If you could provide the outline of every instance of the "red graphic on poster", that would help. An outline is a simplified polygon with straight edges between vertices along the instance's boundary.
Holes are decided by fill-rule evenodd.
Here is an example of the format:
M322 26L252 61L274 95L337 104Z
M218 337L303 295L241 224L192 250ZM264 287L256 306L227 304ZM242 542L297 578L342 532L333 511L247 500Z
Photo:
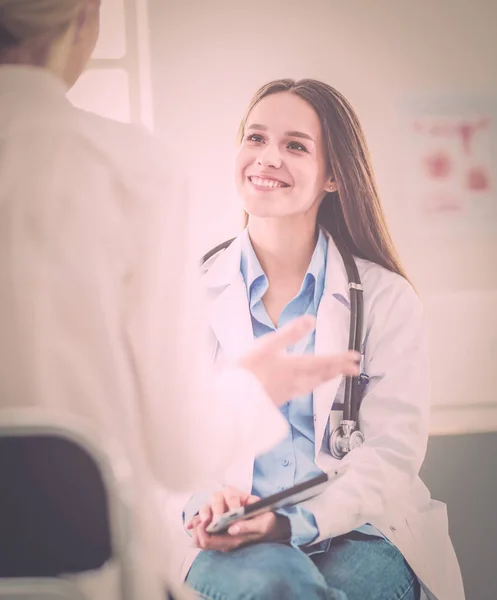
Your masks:
M425 170L429 177L436 178L444 178L450 175L452 168L452 161L448 153L441 150L427 155L423 159L423 163Z
M428 194L425 198L423 208L424 212L429 214L446 213L459 213L464 209L459 195L444 190Z
M490 188L490 177L487 169L481 166L475 166L469 168L466 175L466 185L467 189L474 191L488 191Z
M491 118L485 115L475 115L471 117L434 116L418 118L413 123L415 132L421 135L422 144L420 148L419 161L422 177L419 183L422 196L420 200L423 213L427 215L455 213L469 211L475 202L487 201L492 189L492 184L489 166L489 152L486 143L490 128Z

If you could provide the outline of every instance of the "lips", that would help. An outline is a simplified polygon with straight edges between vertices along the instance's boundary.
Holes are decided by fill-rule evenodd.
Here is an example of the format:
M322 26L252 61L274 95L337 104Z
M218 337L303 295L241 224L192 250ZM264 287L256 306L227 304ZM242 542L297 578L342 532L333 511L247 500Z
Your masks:
M275 189L280 188L289 187L287 183L273 178L258 176L253 175L248 177L252 184L258 188L271 189Z

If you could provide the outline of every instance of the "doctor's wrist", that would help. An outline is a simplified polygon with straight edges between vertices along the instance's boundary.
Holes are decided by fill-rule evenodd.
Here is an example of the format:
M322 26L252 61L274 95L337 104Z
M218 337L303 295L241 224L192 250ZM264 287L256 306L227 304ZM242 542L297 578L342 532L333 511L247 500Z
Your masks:
M273 530L272 540L278 542L283 543L287 543L291 542L292 532L290 519L286 516L281 514L275 513L275 524Z

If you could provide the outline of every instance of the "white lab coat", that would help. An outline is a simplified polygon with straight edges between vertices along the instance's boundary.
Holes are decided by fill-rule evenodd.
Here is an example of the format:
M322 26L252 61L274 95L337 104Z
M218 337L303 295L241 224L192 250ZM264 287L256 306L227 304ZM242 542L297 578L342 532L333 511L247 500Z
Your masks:
M449 536L445 504L433 500L418 475L425 454L429 430L430 393L428 359L420 301L411 287L404 279L369 261L356 260L364 288L364 332L365 370L370 380L360 411L360 425L366 441L361 448L353 450L343 461L348 467L344 474L321 495L304 504L315 516L320 533L318 541L343 534L369 521L398 547L422 583L424 592L430 600L464 600L464 593L459 566ZM245 285L240 272L241 239L237 238L230 247L207 261L203 281L209 297L209 322L212 332L211 351L218 365L226 365L249 348L254 341ZM348 345L350 311L342 299L349 300L347 275L340 255L330 238L325 287L317 315L315 350L317 354L342 352ZM343 399L343 378L338 377L314 390L315 458L317 466L324 470L334 469L339 461L320 449L333 401ZM234 460L219 483L245 490L251 490L254 456L249 450L243 458ZM187 544L184 531L175 543L185 547L182 558L182 575L185 576L198 551ZM341 411L332 411L331 430L340 421Z
M136 539L136 560L143 563L144 581L150 583L146 598L162 597L167 542L157 501L159 484L176 491L209 484L242 445L258 452L276 442L286 431L284 420L249 373L234 369L215 382L208 376L202 336L197 325L203 319L201 306L187 300L200 298L189 286L198 276L196 269L186 267L187 205L184 186L175 161L145 132L76 109L66 100L64 84L49 72L39 68L0 66L0 408L26 406L41 407L86 418L103 441L115 440L125 452L135 479L135 514L143 539ZM234 395L246 398L244 403L233 402ZM241 422L248 427L240 439Z

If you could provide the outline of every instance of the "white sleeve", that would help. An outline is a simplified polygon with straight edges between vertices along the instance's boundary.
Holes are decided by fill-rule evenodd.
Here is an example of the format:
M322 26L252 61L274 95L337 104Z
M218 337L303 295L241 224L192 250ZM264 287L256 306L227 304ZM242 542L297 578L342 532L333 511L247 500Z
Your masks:
M257 380L248 371L233 369L214 376L207 344L206 303L200 281L198 257L191 256L188 240L190 233L188 225L189 212L187 187L181 177L170 175L175 171L172 160L164 157L162 169L169 169L169 175L162 177L157 201L147 201L157 213L153 218L149 215L143 227L143 258L138 292L141 303L135 311L134 335L137 362L141 365L143 392L141 396L144 434L156 477L170 488L178 490L197 490L213 483L239 453L266 451L287 433L287 425L280 412L272 403ZM138 348L144 331L148 331L148 348Z
M0 282L2 291L0 301L0 376L3 405L36 405L83 416L93 422L104 439L114 437L129 453L133 466L145 463L165 486L174 489L193 488L211 482L243 443L268 445L281 431L280 415L249 374L233 372L223 380L214 381L208 370L194 315L189 315L184 283L197 277L187 272L185 196L175 174L164 177L157 173L145 146L136 148L136 171L141 177L122 177L115 164L81 137L45 131L30 131L3 142L0 166ZM258 437L257 422L266 421L269 432ZM165 159L163 168L173 170Z
M31 128L13 134L3 141L0 165L0 216L1 230L0 275L1 279L0 318L1 341L0 380L2 384L1 405L36 406L86 417L97 429L127 440L131 432L121 424L133 420L133 398L129 372L123 352L119 327L121 295L119 284L125 273L121 231L122 227L115 174L89 144L75 135L43 128Z

